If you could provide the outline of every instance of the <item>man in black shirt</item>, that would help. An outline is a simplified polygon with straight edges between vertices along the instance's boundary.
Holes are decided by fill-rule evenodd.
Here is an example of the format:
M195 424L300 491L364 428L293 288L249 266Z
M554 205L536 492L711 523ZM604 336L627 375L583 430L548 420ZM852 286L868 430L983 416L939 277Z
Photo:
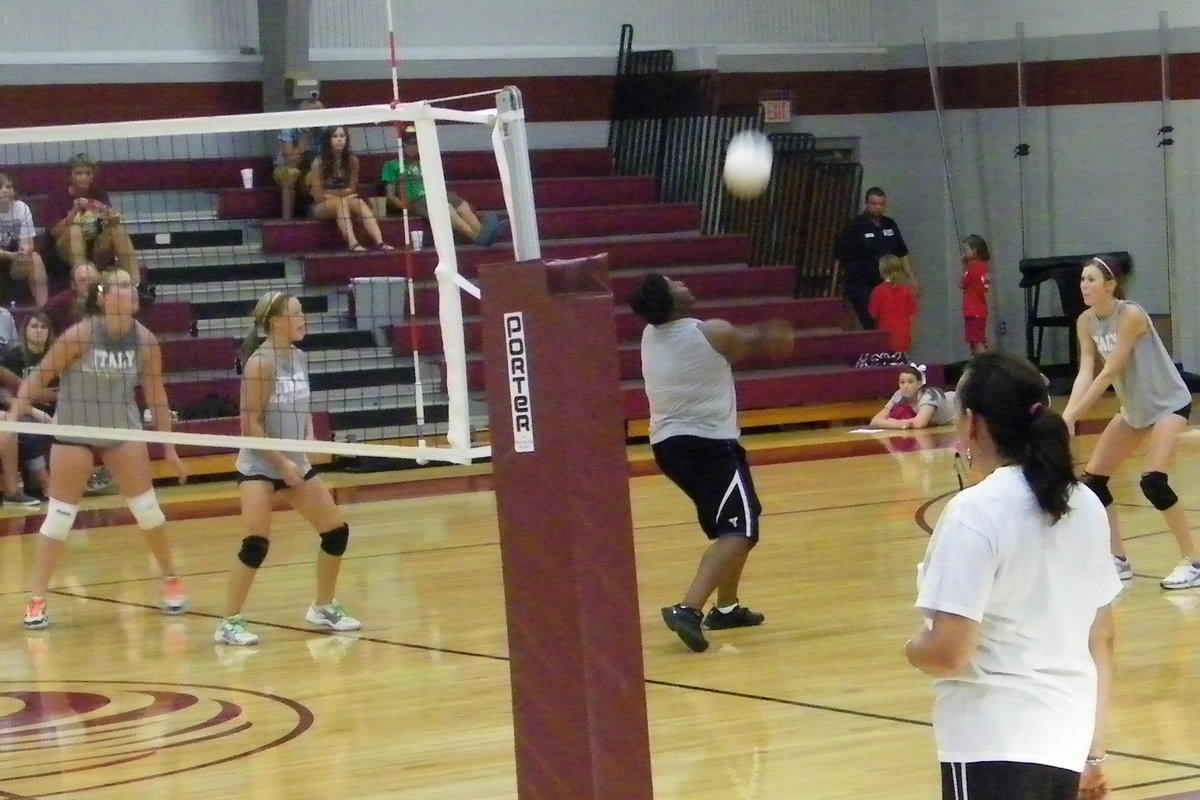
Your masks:
M879 259L887 254L900 257L914 293L918 293L918 287L909 256L909 250L895 221L884 215L888 197L880 187L872 187L866 190L863 213L853 219L841 233L834 247L835 272L840 272L843 279L843 294L856 314L864 330L874 330L877 326L868 309L872 289L882 282L879 270Z

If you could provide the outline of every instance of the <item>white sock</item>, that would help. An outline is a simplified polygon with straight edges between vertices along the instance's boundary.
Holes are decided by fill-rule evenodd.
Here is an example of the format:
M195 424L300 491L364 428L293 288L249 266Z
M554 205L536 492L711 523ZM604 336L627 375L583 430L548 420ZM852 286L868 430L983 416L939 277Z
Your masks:
M735 600L735 603L731 605L723 607L718 606L718 611L723 614L727 614L730 613L738 607L738 604Z

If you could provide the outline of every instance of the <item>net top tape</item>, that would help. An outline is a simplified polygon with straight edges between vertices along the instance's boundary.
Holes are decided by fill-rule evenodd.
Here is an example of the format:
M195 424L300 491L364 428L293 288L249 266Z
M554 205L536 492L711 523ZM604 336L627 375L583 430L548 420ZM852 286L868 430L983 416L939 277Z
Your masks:
M490 456L490 447L413 446L313 440L281 439L222 434L209 434L173 431L167 432L151 429L123 429L5 420L0 420L0 432L20 433L56 437L106 440L116 442L135 441L219 449L248 449L303 453L318 453L339 456L366 456L397 459L429 460L456 463L469 463L473 458Z
M484 124L490 123L497 115L495 107L474 111L444 108L421 102L395 104L387 104L262 113L32 127L0 129L0 145L81 141L86 140L143 138L214 133L226 133L318 127L382 124L410 121L431 120Z

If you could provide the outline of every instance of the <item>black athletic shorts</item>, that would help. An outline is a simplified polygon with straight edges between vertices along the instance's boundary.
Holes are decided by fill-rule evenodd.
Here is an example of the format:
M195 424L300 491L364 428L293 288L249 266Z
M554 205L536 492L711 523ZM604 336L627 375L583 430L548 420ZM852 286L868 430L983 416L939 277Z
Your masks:
M1081 775L1070 770L1039 764L999 761L961 763L941 763L942 800L1075 800Z
M236 482L239 484L250 481L258 481L270 483L275 491L279 491L289 488L284 480L256 474L247 475L239 472L236 477ZM311 467L303 476L303 480L306 482L316 475L315 468Z
M701 528L711 540L726 535L746 536L754 545L758 542L761 505L755 491L744 449L736 440L724 440L690 436L674 436L652 445L656 463L661 471L694 502Z
M1186 420L1188 420L1192 411L1192 402L1189 401L1186 405L1172 413L1182 417Z

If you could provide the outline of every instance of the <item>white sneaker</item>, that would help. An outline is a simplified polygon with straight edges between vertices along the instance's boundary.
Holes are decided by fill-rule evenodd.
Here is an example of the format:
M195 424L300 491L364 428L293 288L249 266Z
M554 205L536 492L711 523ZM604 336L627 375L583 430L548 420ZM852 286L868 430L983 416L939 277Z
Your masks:
M1200 586L1200 567L1185 559L1169 574L1159 583L1163 589L1186 589Z
M259 640L258 635L248 630L244 621L239 614L224 619L212 637L214 642L237 646L247 646L257 644Z
M305 619L311 624L329 628L335 631L358 631L362 626L360 621L348 615L341 605L335 601L329 605L320 607L312 604L305 615Z
M1128 559L1113 554L1113 563L1120 581L1126 581L1134 579L1134 574L1131 563Z

